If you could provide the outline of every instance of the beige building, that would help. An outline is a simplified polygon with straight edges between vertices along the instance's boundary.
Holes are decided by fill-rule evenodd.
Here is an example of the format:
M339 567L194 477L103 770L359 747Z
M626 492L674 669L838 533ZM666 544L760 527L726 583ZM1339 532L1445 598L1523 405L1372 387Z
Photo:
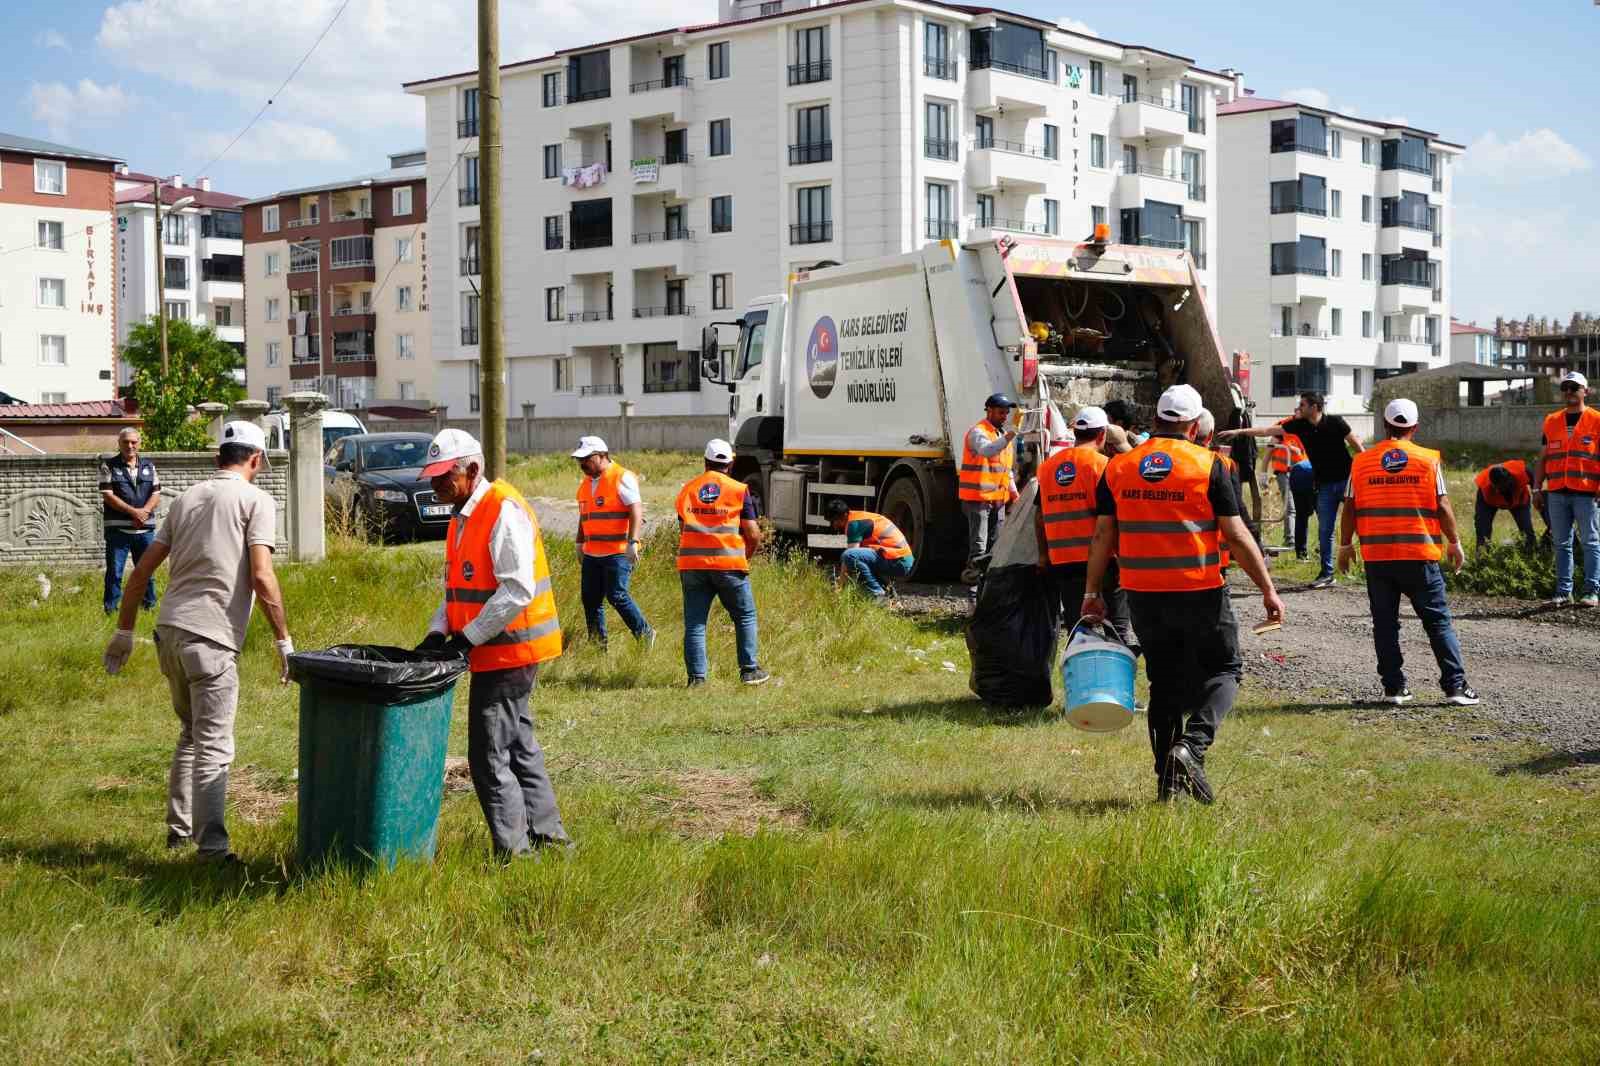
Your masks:
M243 207L247 385L251 397L277 405L285 392L318 390L343 409L428 408L434 397L434 367L429 321L429 277L426 182L422 151L392 155L389 170L322 186L291 190L247 202Z

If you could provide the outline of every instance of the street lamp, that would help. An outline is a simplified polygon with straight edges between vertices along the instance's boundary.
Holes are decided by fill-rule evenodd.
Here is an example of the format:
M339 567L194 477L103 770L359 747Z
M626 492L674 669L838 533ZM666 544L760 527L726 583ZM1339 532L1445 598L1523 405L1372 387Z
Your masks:
M155 220L155 236L154 245L158 286L158 306L163 386L165 387L169 371L168 340L168 328L165 301L165 276L163 246L161 192L164 179L157 178L153 181ZM192 195L177 199L171 207L174 211L184 209L196 201Z

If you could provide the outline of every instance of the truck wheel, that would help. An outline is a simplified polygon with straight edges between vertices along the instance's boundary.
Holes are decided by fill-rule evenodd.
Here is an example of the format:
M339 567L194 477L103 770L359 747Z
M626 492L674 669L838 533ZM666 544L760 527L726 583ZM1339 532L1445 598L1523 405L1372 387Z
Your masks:
M928 572L934 548L930 536L931 528L923 495L915 477L903 476L893 481L883 493L881 507L884 516L896 525L908 541L916 560L911 577L915 581Z

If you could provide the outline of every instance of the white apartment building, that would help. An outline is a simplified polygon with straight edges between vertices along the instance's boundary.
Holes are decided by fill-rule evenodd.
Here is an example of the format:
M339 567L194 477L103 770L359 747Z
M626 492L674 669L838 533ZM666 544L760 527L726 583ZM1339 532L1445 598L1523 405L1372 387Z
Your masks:
M114 398L118 307L115 247L113 170L119 160L75 148L0 132L0 393L26 403L60 404Z
M219 338L235 347L243 364L245 337L242 204L245 198L213 191L207 177L188 185L181 174L162 179L162 238L159 252L165 269L165 289L159 293L154 199L156 176L133 172L122 166L116 176L119 323L118 344L125 344L132 327L159 313L158 298L165 303L169 321L183 320L213 327ZM120 384L128 384L131 371L124 366ZM189 205L173 211L172 205L189 200Z
M1448 363L1452 166L1464 149L1424 130L1359 119L1300 104L1252 96L1241 89L1219 108L1220 208L1228 234L1222 253L1220 283L1227 294L1218 323L1225 349L1248 352L1258 420L1282 418L1294 409L1301 390L1325 392L1330 412L1364 415L1374 380L1407 371L1433 368Z
M616 415L618 398L633 400L641 417L721 413L728 401L721 389L701 390L696 352L703 324L734 319L750 299L782 288L789 273L827 260L852 261L904 252L936 239L988 240L1007 232L1083 237L1105 221L1118 239L1192 250L1212 304L1216 304L1216 107L1233 82L1178 55L1064 31L1044 22L983 8L906 0L721 2L718 22L577 48L503 68L505 287L510 412L532 403L539 415ZM438 261L454 267L433 317L440 398L456 416L478 410L478 163L476 71L407 84L425 102L431 227Z

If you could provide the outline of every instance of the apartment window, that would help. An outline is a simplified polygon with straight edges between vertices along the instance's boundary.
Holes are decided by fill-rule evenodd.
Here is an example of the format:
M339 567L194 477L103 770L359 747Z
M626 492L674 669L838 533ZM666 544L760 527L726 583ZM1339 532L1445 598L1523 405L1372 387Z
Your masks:
M796 222L791 228L791 243L802 244L827 242L832 240L831 198L831 185L801 188L796 191Z
M1182 82L1180 86L1180 103L1181 109L1187 116L1188 131L1202 134L1205 130L1203 114L1203 107L1198 86Z
M689 131L685 129L667 130L664 134L664 149L662 157L662 165L671 165L687 163L690 158L688 151L688 139Z
M398 216L406 216L411 214L413 209L413 189L409 186L401 186L392 189L392 197L393 215Z
M183 214L169 213L163 216L163 242L168 245L181 246L188 246L190 242L190 235L189 218Z
M415 356L414 336L410 333L398 333L396 337L396 360L413 360Z
M59 221L51 221L41 220L37 223L38 247L42 249L64 251L64 224Z
M213 324L222 327L232 327L233 310L231 305L223 304L213 304Z
M164 261L164 285L167 290L185 290L189 289L188 266L188 259L180 257L166 257Z
M478 293L461 293L461 320L460 324L462 344L468 346L477 345L479 341L480 310Z
M730 46L729 42L718 42L708 46L707 51L708 80L717 80L729 77L730 73L729 50Z
M320 255L320 243L316 241L310 241L290 245L290 263L289 272L294 273L318 270Z
M280 341L270 341L266 343L266 367L271 368L279 366L281 362L282 344Z
M1366 339L1371 339L1373 335L1373 312L1369 310L1362 310L1361 336Z
M1342 336L1342 309L1333 307L1330 311L1330 332L1331 336L1336 337Z
M731 302L731 274L725 273L711 275L711 288L712 308L718 310L730 308Z
M929 239L938 240L956 236L957 228L952 216L952 190L950 185L929 182L926 186L926 234Z
M1372 281L1373 256L1369 253L1363 253L1361 257L1361 279L1364 281Z
M1342 133L1337 130L1329 130L1329 152L1332 158L1337 159L1342 158Z
M65 308L65 284L64 279L56 278L39 278L37 301L40 308Z
M1184 150L1181 155L1180 164L1180 174L1185 184L1188 198L1192 200L1203 201L1205 197L1202 158L1199 152Z
M1280 309L1280 316L1279 335L1285 337L1292 336L1294 332L1293 325L1294 306L1290 305L1282 305Z
M1297 366L1272 366L1272 398L1287 398L1296 396L1298 392L1298 379Z
M39 364L47 366L66 366L66 337L62 335L40 335L40 347Z
M1059 128L1052 124L1043 124L1043 150L1045 158L1053 160L1059 159Z
M552 387L554 392L561 393L572 391L574 387L573 378L573 361L571 357L560 357L552 360L553 374L553 380Z
M479 413L481 409L481 376L480 365L478 361L472 361L467 364L467 388L469 413Z
M1123 148L1123 172L1127 174L1134 174L1138 172L1138 155L1136 146L1125 144Z
M548 179L553 179L561 177L561 144L543 145L543 178Z
M1330 277L1337 278L1342 277L1342 251L1338 249L1332 249L1330 252L1329 271Z
M720 233L731 232L733 228L733 199L731 195L713 196L710 203L711 229L712 233Z
M1298 241L1271 244L1271 273L1275 275L1300 274L1318 276L1326 276L1326 256L1325 239L1303 235Z
M547 108L558 106L562 103L561 84L561 73L545 73L542 79L542 105Z
M412 238L408 237L395 238L395 257L397 262L410 262L412 258L413 246Z
M788 84L793 85L827 81L831 76L831 64L829 60L828 33L826 26L797 29L793 35L794 57L789 70Z
M187 301L164 301L165 314L169 321L187 321L189 317L189 305Z
M929 21L924 24L924 72L926 76L947 80L954 80L956 76L955 66L951 59L949 49L949 28L945 24Z
M269 322L274 322L279 321L281 317L280 308L280 300L277 298L270 298L266 300L265 309L265 320Z
M400 312L409 312L413 310L413 289L409 286L397 286L396 291L396 310Z
M1053 50L1047 50L1045 54L1046 64L1045 79L1052 84L1058 84L1060 80L1059 71L1059 54Z
M66 191L66 165L59 161L35 160L34 169L35 192L43 194L64 195Z
M558 322L564 320L563 300L564 294L564 287L547 287L545 290L546 322Z
M280 230L280 207L276 205L263 206L261 214L263 232L276 232Z
M264 260L264 271L266 276L274 276L281 273L282 263L282 254L275 252L265 253Z
M992 148L994 144L994 131L993 118L989 116L977 115L975 121L976 147L980 149Z
M1342 217L1342 193L1338 190L1329 190L1329 209L1330 217L1337 219Z
M953 136L950 105L944 103L928 102L925 106L925 156L932 159L953 160L957 158L957 147Z
M795 143L791 146L789 162L793 164L805 164L832 160L832 146L830 136L829 109L827 105L799 108L795 113Z
M1138 94L1138 80L1136 76L1128 74L1123 74L1122 79L1123 100L1128 101L1133 101L1137 100Z
M1302 358L1297 368L1297 392L1314 391L1326 394L1328 390L1328 362L1322 358Z
M1373 219L1372 215L1373 199L1371 195L1363 195L1361 205L1361 221L1364 223L1371 223Z
M399 394L398 398L402 400L412 400L416 398L415 387L414 381L404 380L397 382Z
M711 121L709 125L709 155L714 156L721 156L731 154L731 120L725 118Z
M1094 95L1104 95L1104 63L1095 59L1090 61L1090 77L1089 92Z
M1100 225L1108 224L1108 207L1101 205L1093 205L1091 208L1091 220L1092 226L1097 227Z
M1043 202L1046 233L1057 236L1060 232L1059 203L1056 199L1045 198Z
M545 246L546 250L560 250L563 246L564 239L563 234L563 216L557 215L544 217L544 226Z
M63 391L45 391L40 393L40 398L39 402L44 405L63 404L67 402L67 394Z
M1295 212L1320 216L1327 215L1327 193L1325 179L1319 176L1303 174L1296 180L1272 182L1270 189L1271 211L1275 214Z
M1372 139L1363 136L1360 140L1361 154L1361 163L1370 165L1373 161L1372 156Z
M978 194L976 198L977 214L976 225L980 228L992 228L995 220L995 204L994 197L989 194Z
M373 251L372 236L357 236L355 237L336 238L330 241L330 268L336 269L359 266L368 266L373 264Z
M1182 220L1183 240L1183 246L1195 260L1197 268L1205 269L1206 263L1201 220Z
M461 117L458 121L458 137L463 138L474 137L478 135L479 97L477 88L463 88L461 98L462 102Z
M1359 398L1365 398L1368 394L1368 383L1367 376L1369 372L1365 368L1355 367L1352 371L1352 393Z
M1106 154L1107 142L1105 135L1101 134L1090 134L1090 158L1089 165L1094 168L1104 169L1107 165L1107 158Z

